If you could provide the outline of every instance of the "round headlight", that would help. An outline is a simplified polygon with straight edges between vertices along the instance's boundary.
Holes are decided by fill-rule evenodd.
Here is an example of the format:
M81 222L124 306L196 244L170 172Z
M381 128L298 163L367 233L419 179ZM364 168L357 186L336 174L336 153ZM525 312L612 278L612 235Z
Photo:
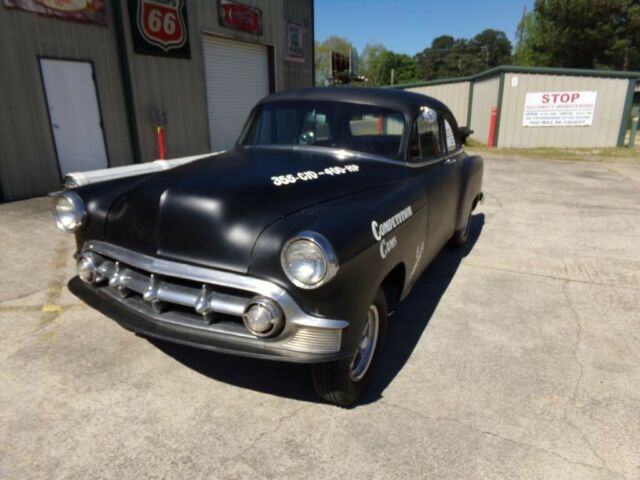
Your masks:
M289 240L284 246L281 253L281 264L284 272L289 280L295 285L304 289L311 289L316 288L326 283L334 277L338 269L338 262L333 248L326 238L315 232L304 232Z
M54 205L53 214L58 228L63 231L71 233L77 231L84 225L87 215L84 203L80 197L75 192L64 192L54 197Z

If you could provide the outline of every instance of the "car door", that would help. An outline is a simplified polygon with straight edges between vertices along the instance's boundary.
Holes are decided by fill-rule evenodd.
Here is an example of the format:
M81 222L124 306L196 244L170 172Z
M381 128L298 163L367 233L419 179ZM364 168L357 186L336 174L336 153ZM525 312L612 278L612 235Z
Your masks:
M425 190L428 211L427 234L427 241L425 247L425 260L429 261L437 254L453 234L455 226L458 198L459 183L456 167L457 160L454 155L448 155L447 146L443 133L444 125L442 115L435 110L424 107L414 120L407 157L407 164L412 170L412 174L417 177Z

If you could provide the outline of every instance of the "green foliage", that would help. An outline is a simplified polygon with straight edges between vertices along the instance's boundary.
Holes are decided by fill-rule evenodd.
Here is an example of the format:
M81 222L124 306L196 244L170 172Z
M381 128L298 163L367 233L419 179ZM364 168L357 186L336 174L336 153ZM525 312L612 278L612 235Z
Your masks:
M359 73L366 78L369 84L374 85L384 85L384 79L386 75L386 65L390 52L382 44L367 44L363 50L359 58Z
M419 72L417 63L413 57L405 54L398 54L390 51L380 44L367 44L360 57L360 66L359 71L360 75L364 76L368 85L376 86L412 82L420 80Z
M415 56L396 53L387 49L381 44L367 44L360 55L358 74L366 79L365 85L376 86L407 83L433 79L469 75L503 64L510 63L512 46L504 32L488 29L469 39L459 39L446 35L435 38L429 47ZM330 81L330 51L333 50L346 55L355 48L347 38L332 36L321 42L315 42L316 85L327 85Z
M488 29L469 39L455 39L451 36L446 35L435 38L429 47L416 55L421 78L426 80L471 75L504 64L510 63L512 46L504 32Z
M517 64L555 67L636 70L640 69L640 0L536 0L534 12L524 15L518 27L519 39L514 59Z
M335 36L331 36L321 42L315 41L315 76L316 74L315 83L317 85L327 85L331 76L330 67L330 53L332 50L348 56L351 50L355 51L355 48L349 40L343 37Z

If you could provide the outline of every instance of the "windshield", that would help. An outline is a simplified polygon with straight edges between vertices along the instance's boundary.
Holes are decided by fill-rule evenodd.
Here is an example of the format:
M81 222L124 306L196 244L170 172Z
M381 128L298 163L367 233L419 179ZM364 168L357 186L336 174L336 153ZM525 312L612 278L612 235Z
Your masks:
M392 158L397 156L400 152L405 125L404 115L399 112L376 106L354 104L345 102L303 101L287 102L283 101L264 104L257 107L253 112L239 140L238 145L301 145L331 147L368 153Z

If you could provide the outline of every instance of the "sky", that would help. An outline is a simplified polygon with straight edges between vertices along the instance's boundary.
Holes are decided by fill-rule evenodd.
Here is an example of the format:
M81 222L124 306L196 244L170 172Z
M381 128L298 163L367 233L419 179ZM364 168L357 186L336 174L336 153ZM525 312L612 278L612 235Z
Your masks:
M532 10L534 0L365 0L315 0L315 39L321 41L332 35L343 36L350 40L360 53L367 43L381 43L388 49L398 53L413 55L428 47L434 38L446 34L459 38L470 38L488 28L504 31L514 45L516 27L522 16L524 7Z

